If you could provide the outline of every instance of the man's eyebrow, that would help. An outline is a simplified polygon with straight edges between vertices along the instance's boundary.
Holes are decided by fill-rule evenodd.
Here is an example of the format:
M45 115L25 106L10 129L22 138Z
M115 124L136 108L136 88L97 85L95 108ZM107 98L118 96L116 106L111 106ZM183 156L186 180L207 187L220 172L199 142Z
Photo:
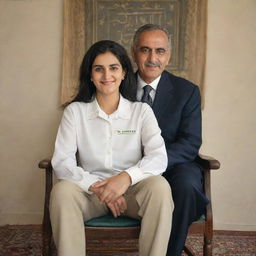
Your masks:
M140 46L139 48L141 49L145 49L143 48L154 50L152 49L159 50L166 50L168 49L164 47L152 48L151 48L147 46Z
M156 50L165 50L166 52L167 49L163 47L158 47L160 48L156 48Z

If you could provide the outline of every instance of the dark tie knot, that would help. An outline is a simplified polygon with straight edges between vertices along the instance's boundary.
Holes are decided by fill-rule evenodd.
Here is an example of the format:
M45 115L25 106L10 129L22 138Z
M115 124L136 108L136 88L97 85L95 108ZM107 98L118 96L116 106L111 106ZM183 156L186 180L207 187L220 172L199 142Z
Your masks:
M151 106L153 105L153 101L150 95L150 92L154 89L149 85L147 85L143 87L144 92L142 97L141 101L147 103Z
M145 94L149 94L153 89L150 85L147 85L143 87L144 93Z

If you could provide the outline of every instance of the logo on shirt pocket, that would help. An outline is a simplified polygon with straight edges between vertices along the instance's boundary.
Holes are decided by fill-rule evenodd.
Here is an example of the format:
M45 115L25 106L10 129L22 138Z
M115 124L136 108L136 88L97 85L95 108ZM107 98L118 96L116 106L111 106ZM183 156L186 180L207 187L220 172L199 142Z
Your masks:
M118 135L129 135L136 134L136 130L115 130L114 133Z

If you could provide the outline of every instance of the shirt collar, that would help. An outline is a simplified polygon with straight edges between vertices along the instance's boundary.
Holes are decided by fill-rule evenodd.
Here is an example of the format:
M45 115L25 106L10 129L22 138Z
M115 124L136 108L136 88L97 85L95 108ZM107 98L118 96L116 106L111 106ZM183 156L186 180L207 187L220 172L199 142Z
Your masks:
M89 102L88 111L88 119L94 119L98 117L100 117L104 119L116 119L120 118L125 119L129 119L131 115L131 102L124 98L123 98L121 94L120 93L120 98L117 110L113 113L111 115L107 115L100 107L97 101L96 96L95 98L90 104Z
M161 75L154 80L150 83L146 83L140 76L138 73L138 81L137 79L139 89L143 89L144 86L149 85L156 91L157 87L158 84L161 77Z
M120 95L120 99L117 111L112 114L116 113L119 115L116 117L124 119L129 119L131 116L131 106L132 102L122 97L121 93Z

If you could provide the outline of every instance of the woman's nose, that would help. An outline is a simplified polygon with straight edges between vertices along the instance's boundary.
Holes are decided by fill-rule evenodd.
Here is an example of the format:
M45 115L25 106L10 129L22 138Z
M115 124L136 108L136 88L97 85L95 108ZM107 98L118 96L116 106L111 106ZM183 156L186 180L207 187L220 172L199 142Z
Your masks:
M107 70L104 70L103 76L106 81L110 76L110 71L106 69Z

